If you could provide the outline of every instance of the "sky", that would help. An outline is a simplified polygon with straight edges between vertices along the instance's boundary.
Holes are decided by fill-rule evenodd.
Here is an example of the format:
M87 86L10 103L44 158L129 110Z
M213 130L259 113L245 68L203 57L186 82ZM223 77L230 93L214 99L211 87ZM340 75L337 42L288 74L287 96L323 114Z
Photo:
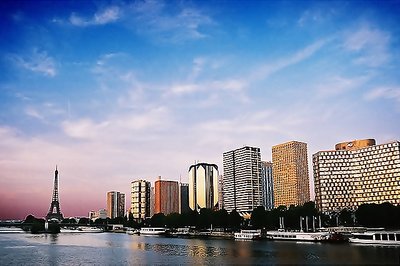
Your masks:
M357 139L374 138L378 144L400 139L400 0L368 1L246 1L242 0L188 1L15 1L2 0L0 7L0 219L23 219L30 213L40 218L46 215L50 206L56 164L59 171L59 187L61 211L66 216L86 216L88 211L106 208L106 191L120 191L126 193L128 209L131 180L144 179L154 182L159 175L164 179L188 182L188 168L197 161L217 164L222 175L222 153L246 145L260 147L262 160L271 161L271 146L293 140L307 142L311 178L311 155L322 150L333 150L336 143Z

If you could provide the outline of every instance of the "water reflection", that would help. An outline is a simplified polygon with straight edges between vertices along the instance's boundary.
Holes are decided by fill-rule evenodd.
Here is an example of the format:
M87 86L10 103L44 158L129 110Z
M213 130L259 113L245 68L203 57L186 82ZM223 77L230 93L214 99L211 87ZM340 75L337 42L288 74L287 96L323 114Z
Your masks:
M0 238L0 250L1 264L7 265L11 264L18 265L28 262L33 265L70 265L83 264L87 265L99 263L107 265L170 264L192 264L196 265L213 264L324 264L394 264L400 262L400 247L359 246L347 244L309 244L290 242L269 241L243 242L228 240L204 239L190 239L146 237L107 233L100 234L85 234L33 235L29 234L3 237L7 240ZM16 249L11 247L29 247L35 248Z
M173 256L200 257L200 258L209 257L226 256L227 253L224 248L197 244L193 245L183 245L173 244L155 243L132 242L130 246L131 249L137 251L150 251L162 254L163 255Z

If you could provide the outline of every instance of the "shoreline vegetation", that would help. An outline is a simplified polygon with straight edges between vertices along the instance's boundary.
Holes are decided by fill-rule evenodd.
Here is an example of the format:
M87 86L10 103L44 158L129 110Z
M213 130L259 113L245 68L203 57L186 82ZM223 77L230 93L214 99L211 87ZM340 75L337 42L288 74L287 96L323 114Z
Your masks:
M210 209L201 209L200 212L190 211L182 214L174 213L166 215L162 213L155 214L150 218L138 222L134 219L132 213L124 217L118 217L114 219L97 219L93 221L85 217L78 220L73 218L65 219L59 223L50 221L47 224L45 219L41 218L37 218L32 215L28 215L22 223L15 223L12 225L22 228L24 231L34 233L50 233L55 234L60 233L61 228L76 228L80 226L88 226L102 228L106 231L112 232L112 225L118 224L125 228L138 229L144 227L163 227L173 232L178 228L190 228L194 235L201 237L207 235L216 237L220 236L232 238L234 232L238 232L242 229L251 229L276 230L283 227L289 231L300 231L306 228L306 222L309 231L319 228L325 228L341 226L350 227L382 228L389 229L400 229L398 222L400 219L400 206L395 206L389 203L375 204L363 204L357 210L353 211L345 209L339 212L326 214L318 212L315 206L314 202L308 202L301 206L292 206L288 207L282 206L268 211L261 206L254 209L249 219L244 219L239 213L234 210L229 213L224 209L215 211ZM5 227L8 223L0 223ZM280 222L284 219L284 225ZM303 219L307 217L307 222Z

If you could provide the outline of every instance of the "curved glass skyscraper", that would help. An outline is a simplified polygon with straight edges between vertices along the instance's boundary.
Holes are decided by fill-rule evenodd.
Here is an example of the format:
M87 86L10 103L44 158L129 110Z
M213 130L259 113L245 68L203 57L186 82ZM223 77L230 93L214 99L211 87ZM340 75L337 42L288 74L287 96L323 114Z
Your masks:
M189 167L189 207L193 210L199 211L201 208L218 209L218 166L214 164L203 163L199 163Z

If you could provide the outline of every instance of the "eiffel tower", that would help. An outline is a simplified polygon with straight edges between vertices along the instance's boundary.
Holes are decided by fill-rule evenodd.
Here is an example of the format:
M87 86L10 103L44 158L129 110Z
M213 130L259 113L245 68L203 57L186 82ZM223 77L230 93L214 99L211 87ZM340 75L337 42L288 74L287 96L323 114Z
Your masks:
M53 193L51 205L48 213L46 217L46 220L57 220L59 221L63 220L63 216L61 212L60 211L59 197L58 190L58 172L57 167L56 165L54 184Z

